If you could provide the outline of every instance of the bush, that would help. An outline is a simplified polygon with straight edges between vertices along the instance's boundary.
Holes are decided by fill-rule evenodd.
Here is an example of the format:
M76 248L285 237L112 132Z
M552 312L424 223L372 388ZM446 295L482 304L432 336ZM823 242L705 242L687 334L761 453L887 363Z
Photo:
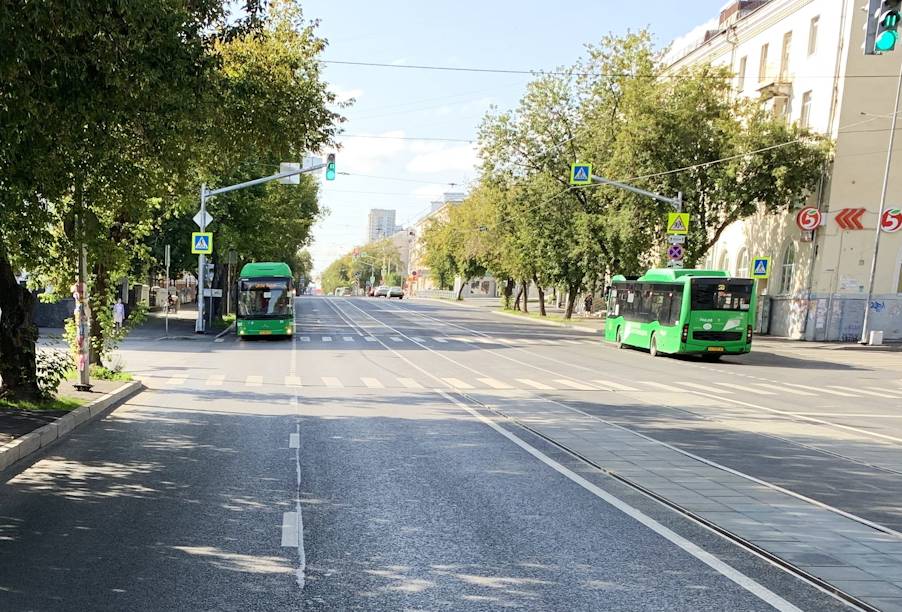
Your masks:
M38 385L44 399L49 399L53 397L57 390L61 381L66 378L68 373L74 365L73 361L68 351L64 349L51 349L38 352L36 358Z

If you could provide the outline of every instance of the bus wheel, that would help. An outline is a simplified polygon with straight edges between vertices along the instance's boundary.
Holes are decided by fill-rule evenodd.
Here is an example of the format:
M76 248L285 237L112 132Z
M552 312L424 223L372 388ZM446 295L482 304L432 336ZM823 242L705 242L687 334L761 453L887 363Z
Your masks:
M653 333L650 340L649 352L652 357L658 356L658 353L656 337Z
M622 328L618 327L616 333L616 335L615 344L618 349L620 349L624 347L622 335Z

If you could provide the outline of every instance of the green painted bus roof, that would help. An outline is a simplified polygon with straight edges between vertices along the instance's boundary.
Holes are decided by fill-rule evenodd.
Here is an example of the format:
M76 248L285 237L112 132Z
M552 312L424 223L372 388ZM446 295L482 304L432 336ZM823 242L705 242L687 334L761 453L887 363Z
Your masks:
M249 263L243 266L239 277L286 277L291 278L292 274L290 268L287 264L279 262L261 262L257 263Z
M717 270L683 269L660 268L658 269L650 269L642 276L638 278L636 282L674 282L682 279L686 277L720 277L727 278L731 276L727 271ZM621 275L617 275L613 277L612 282L624 282L628 279Z

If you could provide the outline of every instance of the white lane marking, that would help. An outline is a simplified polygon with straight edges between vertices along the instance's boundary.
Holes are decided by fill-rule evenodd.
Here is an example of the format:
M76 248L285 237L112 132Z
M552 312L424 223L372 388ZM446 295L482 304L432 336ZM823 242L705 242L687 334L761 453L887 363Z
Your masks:
M676 381L676 383L685 386L698 389L703 391L710 392L716 392L722 394L732 394L732 391L729 391L713 389L710 385L707 385L689 382L683 381Z
M766 391L762 389L758 389L750 386L745 386L737 384L727 383L723 383L717 382L716 385L730 388L735 389L740 391L752 393L760 395L775 395L777 394L771 391Z
M407 378L398 378L397 380L405 387L411 389L421 389L424 387L413 379Z
M789 413L793 415L804 416L826 416L846 418L880 418L893 419L902 418L902 415L880 414L867 414L845 413L832 413L826 414L822 412L810 413L802 412L800 413Z
M676 392L681 393L686 392L686 390L672 386L673 385L667 384L659 383L651 381L636 381L641 385L645 386L649 386L659 388L671 392Z
M899 391L890 389L886 389L874 387L867 387L865 388L869 389L882 392L895 394L898 395L902 395L902 391Z
M896 396L885 393L873 391L869 391L864 389L857 389L841 386L834 385L830 385L830 388L835 389L856 393L878 397L894 399L898 399Z
M221 386L225 379L225 375L211 375L206 381L205 385L210 386Z
M518 340L520 341L518 342L525 344L535 344L539 342L539 341L531 339L523 338L522 338Z
M391 337L390 339L395 342L403 342L403 339L399 337Z
M447 340L445 339L436 337L434 340L439 343L447 343Z
M637 391L637 389L622 384L609 381L605 380L593 380L592 382L607 388L611 390L628 391Z
M481 382L493 388L498 389L513 389L514 387L508 384L502 382L495 379L489 378L476 378Z
M597 388L587 384L581 382L565 379L557 379L553 381L568 388L580 390L598 390Z
M186 381L188 377L188 374L175 374L167 380L165 384L169 385L178 386L183 385Z
M753 385L763 387L777 391L780 393L788 393L803 396L815 396L816 394L789 388L782 386L774 384L766 383L750 383Z
M301 339L300 340L304 342L308 342L310 341L310 337L304 336L299 338Z
M821 388L813 387L796 383L787 383L785 384L793 387L805 389L811 391L820 392L846 397L856 397L856 395L838 391L832 390L825 388Z
M564 339L563 342L567 344L576 345L581 345L582 343L581 341L569 339Z
M299 448L299 441L300 443L299 433L290 433L289 448L291 449L295 449Z
M331 342L332 340L332 338L328 336L323 336L322 339L323 342Z
M489 426L546 465L585 489L610 505L661 536L781 612L801 612L803 611L757 582L638 510L611 494L607 492L560 464L529 444L465 404L457 400L440 389L435 391L479 420Z
M441 380L447 384L454 388L461 389L473 389L473 386L458 379L454 378L442 378Z
M330 377L321 377L322 381L327 387L334 388L343 388L344 386L339 380L338 378Z
M371 336L367 336L366 335L365 340L369 342L373 342L377 339Z
M284 512L283 515L281 547L299 547L298 524L298 512Z
M284 380L286 386L302 387L301 379L297 376L286 376Z
M545 344L558 346L557 345L561 342L559 340L553 339L542 339L537 341Z
M423 342L427 341L423 338L419 337L414 337L411 339L417 342Z
M218 339L214 339L214 343L220 343L225 342L225 338L216 338Z
M543 390L555 390L551 386L528 379L514 379L518 382L536 389Z
M384 386L378 379L374 378L361 377L361 381L369 388L384 388Z
M246 380L245 386L250 387L255 387L262 386L263 382L263 376L259 376L249 375Z
M505 338L498 338L497 341L498 342L509 345L515 345L518 343L514 340Z
M342 339L346 342L353 342L354 340L354 338L349 336L346 336Z

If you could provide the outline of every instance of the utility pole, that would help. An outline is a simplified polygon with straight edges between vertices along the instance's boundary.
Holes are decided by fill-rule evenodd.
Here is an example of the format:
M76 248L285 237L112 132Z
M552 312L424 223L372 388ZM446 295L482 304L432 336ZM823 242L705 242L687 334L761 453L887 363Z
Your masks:
M75 214L75 232L80 242L78 265L78 273L76 285L72 288L75 299L74 319L76 328L76 344L75 348L76 360L76 369L78 373L78 382L73 386L80 391L88 391L93 387L90 383L90 309L88 300L87 281L87 253L83 235L84 229L80 217Z
M170 287L170 245L166 244L165 247L165 253L164 255L166 271L166 309L165 326L166 336L169 337L169 309Z
M206 284L205 278L206 274L206 254L199 254L198 257L198 316L195 329L195 333L205 333L204 309L205 305L204 298L205 298L204 291ZM200 204L200 222L198 223L201 232L206 232L206 201L208 194L206 187L206 182L201 185Z

